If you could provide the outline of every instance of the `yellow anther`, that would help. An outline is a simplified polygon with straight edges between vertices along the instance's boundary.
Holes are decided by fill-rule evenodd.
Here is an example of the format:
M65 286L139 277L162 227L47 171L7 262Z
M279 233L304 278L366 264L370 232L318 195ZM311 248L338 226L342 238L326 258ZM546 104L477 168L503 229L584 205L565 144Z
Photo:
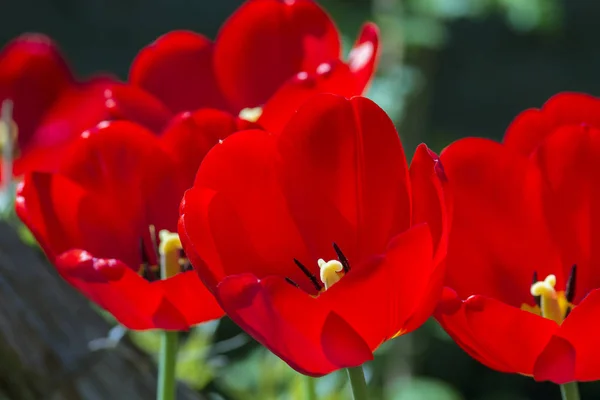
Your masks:
M539 296L541 307L541 316L553 320L559 324L565 319L565 311L561 305L557 291L555 290L556 280L556 276L551 274L546 277L543 281L536 282L531 286L530 291L531 295L535 296Z
M257 122L258 120L261 116L263 111L262 107L257 107L253 108L245 108L241 110L239 114L239 118L246 120L250 122Z
M180 255L180 251L182 247L180 239L177 233L173 233L166 230L161 230L159 233L159 253L161 258L160 262L161 266L161 274L162 280L173 276L182 271L179 263Z
M340 261L336 260L331 260L326 262L322 259L318 259L318 265L320 269L320 278L324 285L326 290L328 289L336 283L339 282L343 275L343 266Z

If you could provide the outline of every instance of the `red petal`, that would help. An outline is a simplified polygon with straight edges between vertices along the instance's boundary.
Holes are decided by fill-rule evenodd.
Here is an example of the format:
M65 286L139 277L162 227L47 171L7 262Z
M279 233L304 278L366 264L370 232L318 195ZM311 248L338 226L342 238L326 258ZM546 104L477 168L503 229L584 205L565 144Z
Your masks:
M47 111L62 91L73 83L73 78L66 63L54 43L46 36L39 34L25 34L13 40L4 47L0 53L0 101L11 99L14 103L14 110L13 117L19 128L19 140L26 142L35 130Z
M259 121L260 125L271 132L277 133L281 132L290 119L302 105L318 94L325 93L337 94L349 98L363 93L356 84L356 79L347 65L339 61L321 64L315 71L311 73L304 71L291 78L282 85L269 100L264 107Z
M355 78L356 86L360 93L356 94L361 94L365 92L374 75L379 56L379 28L373 23L366 23L362 28L360 33L348 57L348 65Z
M214 297L211 293L201 281L195 272L191 271L180 273L168 279L152 282L153 285L162 286L166 298L185 318L189 326L191 326L222 317L224 313Z
M536 361L534 368L534 378L538 381L551 381L558 384L564 384L575 380L575 372L577 359L576 355L576 351L573 347L570 342L556 335L554 335Z
M338 59L340 54L340 39L337 29L327 14L313 0L251 0L242 5L224 24L216 40L214 62L217 78L224 92L238 109L263 105L279 86L298 72L308 70L314 70L320 63Z
M25 176L18 190L16 202L16 211L19 217L32 232L52 262L59 254L71 248L82 244L81 238L78 227L79 225L81 205L87 196L85 189L74 182L62 176L40 173L34 173Z
M441 163L438 156L429 150L425 144L419 145L411 162L410 169L412 204L412 224L427 223L431 232L434 246L436 250L436 263L443 261L446 256L448 235L450 227L446 197L450 198L450 195L444 196L441 179L436 170Z
M544 211L550 227L551 234L561 252L563 267L566 273L572 265L577 264L577 282L576 303L592 289L600 287L600 273L597 268L600 261L600 169L597 164L600 153L600 129L578 126L566 126L555 130L538 148L535 158L546 183L544 195Z
M558 331L553 345L548 347L541 356L536 369L535 378L539 380L550 380L557 383L562 383L575 380L580 381L594 381L600 379L600 350L598 346L598 338L600 334L597 323L598 315L600 311L600 290L594 290L576 307L572 311L563 323Z
M433 251L430 230L424 225L419 225L393 238L384 256L373 258L363 266L353 265L349 273L335 285L319 296L319 307L328 307L346 321L365 341L373 351L382 343L400 333L406 333L419 327L432 313L441 293L442 275L436 276L440 285L437 293L429 292L431 303L428 307L429 313L408 328L407 322L419 308L423 306L422 301L434 272Z
M283 274L311 289L308 280L293 263L293 257L305 257L306 252L303 239L290 216L277 176L277 158L275 138L263 131L243 131L231 136L212 149L205 158L196 178L195 186L185 194L181 209L180 231L186 252L204 280L212 288L226 276L251 271L259 278L273 274ZM200 268L200 259L206 263L207 268Z
M156 133L160 133L171 119L173 115L169 109L160 101L149 93L133 85L116 83L104 91L105 101L105 105L108 111L108 115L106 120L128 120L139 124Z
M166 104L174 112L189 111L205 107L218 108L228 110L229 106L218 86L213 67L213 43L202 35L187 31L172 31L160 37L155 41L140 51L131 66L129 77L131 83L141 87L154 95Z
M253 337L299 372L310 376L321 376L341 368L356 366L372 359L372 352L358 334L341 318L325 307L318 307L317 301L302 291L285 282L282 278L273 277L260 280L249 274L226 277L217 288L218 299L228 315Z
M101 259L93 258L89 253L79 250L72 250L61 255L56 261L57 268L62 277L91 300L112 314L118 321L129 329L140 330L153 329L184 330L189 329L190 325L183 314L170 302L161 286L162 282L150 283L119 261L112 259ZM113 270L117 269L119 273L103 271L107 269ZM201 303L196 303L196 307L201 307Z
M483 139L463 139L449 146L440 156L448 181L449 192L453 197L452 229L449 241L446 284L456 290L462 299L474 294L480 294L499 299L518 308L524 303L534 304L529 291L534 270L541 279L552 273L556 275L560 285L564 285L563 267L558 256L556 247L549 237L548 228L542 215L541 194L541 179L538 170L523 156L497 143Z
M170 112L155 99L148 94L134 87L119 83L109 78L98 78L86 83L73 85L63 90L52 105L47 109L43 118L33 134L26 138L19 136L19 143L22 154L15 162L14 171L17 176L30 171L55 171L64 156L67 145L85 131L93 127L101 121L124 119L137 122L151 129L160 130L170 118Z
M192 113L183 113L177 116L161 136L163 146L179 164L178 172L182 178L191 187L197 172L198 168L204 157L212 147L238 129L238 119L226 112L210 109L202 109Z
M505 304L490 298L479 296L473 296L463 303L461 309L453 314L437 314L436 317L443 327L457 342L466 351L479 361L491 368L504 372L518 373L532 376L537 359L559 327L555 322Z
M569 126L585 124L600 129L600 99L586 94L566 92L555 95L546 102L541 109L530 109L518 115L506 132L504 140L505 145L520 152L525 155L529 155L540 145L543 140L557 128L561 126Z
M301 262L335 256L330 244L336 242L349 259L359 260L384 251L390 238L408 228L410 224L410 193L408 172L402 147L392 122L382 109L370 100L356 97L351 100L331 95L320 95L305 104L291 120L279 137L278 147L282 162L281 171L282 186L292 215L302 234L310 252L310 258Z

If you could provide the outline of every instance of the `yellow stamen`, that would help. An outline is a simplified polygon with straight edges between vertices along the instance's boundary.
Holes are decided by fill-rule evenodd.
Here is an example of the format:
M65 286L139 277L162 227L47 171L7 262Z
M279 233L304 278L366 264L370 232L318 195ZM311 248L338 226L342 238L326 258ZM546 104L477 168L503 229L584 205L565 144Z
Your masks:
M343 276L343 266L340 261L336 260L331 260L326 262L322 259L318 259L318 265L320 269L320 278L324 285L326 290L328 289L336 283L340 281Z
M160 242L159 247L159 252L161 259L161 278L166 279L175 275L181 271L180 262L180 251L182 247L180 239L177 233L173 233L166 230L161 230L159 233L159 238Z
M570 305L566 299L563 292L558 293L555 289L556 283L556 276L551 274L546 277L543 281L536 282L531 286L530 291L531 295L540 297L540 313L542 317L550 319L560 324L562 323L566 315L568 309Z
M245 108L241 110L239 114L239 118L246 120L250 122L257 122L258 120L261 116L263 111L262 107L257 107L253 108Z

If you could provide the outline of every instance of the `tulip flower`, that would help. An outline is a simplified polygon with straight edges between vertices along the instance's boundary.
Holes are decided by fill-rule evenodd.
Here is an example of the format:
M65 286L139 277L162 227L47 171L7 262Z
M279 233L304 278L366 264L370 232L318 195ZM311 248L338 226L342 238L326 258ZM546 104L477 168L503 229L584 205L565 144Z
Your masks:
M56 173L36 172L27 174L19 188L16 209L19 216L32 232L61 276L91 300L114 315L117 320L128 328L137 330L152 329L183 330L201 322L220 317L223 312L190 266L184 253L171 252L174 257L165 277L158 268L159 248L167 238L171 246L178 246L178 238L158 234L161 230L176 232L179 206L183 193L192 183L194 174L207 151L216 143L238 129L243 123L223 111L203 110L174 120L160 137L140 126L128 121L104 122L86 132L68 148Z
M346 64L340 60L340 34L330 17L312 0L248 0L223 24L214 42L202 35L189 31L173 31L165 34L139 52L130 69L129 81L157 97L174 113L210 108L223 110L255 122L263 112L267 115L258 122L270 129L283 124L305 100L318 93L329 92L347 96L363 94L373 75L379 52L378 28L372 23L365 24Z
M87 129L104 120L114 120L125 119L139 123L150 129L159 131L164 128L172 115L169 110L151 95L138 88L121 83L114 79L106 76L98 76L85 81L76 80L56 46L48 37L40 34L25 34L8 43L0 52L0 102L9 99L14 103L12 138L2 138L2 145L7 145L6 140L14 141L14 175L19 176L30 170L53 170L60 161L64 147Z
M321 94L303 105L278 134L257 130L242 131L228 137L209 152L200 167L193 188L186 192L180 210L179 233L187 256L203 281L232 320L297 371L310 376L320 376L341 368L358 366L373 358L373 353L383 342L416 329L431 315L441 292L447 232L446 204L442 194L442 169L435 155L423 145L419 147L409 169L396 129L386 113L368 99L357 97L349 100L341 96Z
M448 192L453 200L453 222L448 246L446 289L436 318L455 341L475 359L498 371L523 374L540 381L548 380L559 384L600 379L600 348L596 343L600 333L596 322L600 307L600 273L598 267L600 228L595 219L600 210L600 169L596 166L600 155L600 99L578 93L563 93L551 98L541 109L531 109L520 114L508 128L502 144L487 139L469 138L457 141L444 150L441 157L448 180Z

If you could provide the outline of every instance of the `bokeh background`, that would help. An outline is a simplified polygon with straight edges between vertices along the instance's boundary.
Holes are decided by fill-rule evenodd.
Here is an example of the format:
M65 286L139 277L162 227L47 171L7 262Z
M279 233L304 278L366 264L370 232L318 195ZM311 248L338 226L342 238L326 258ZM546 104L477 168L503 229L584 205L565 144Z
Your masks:
M598 19L600 15L600 2L588 0L321 0L321 4L329 11L342 31L347 49L364 20L375 20L383 31L383 51L379 72L368 95L380 104L394 118L408 154L423 140L438 152L451 141L464 136L483 136L499 139L512 119L523 109L539 106L554 93L568 90L600 94L600 53ZM0 46L23 32L44 32L57 41L79 76L83 77L99 71L109 71L126 80L129 65L138 50L161 34L173 29L190 29L213 37L221 24L242 0L24 0L3 2L0 29ZM494 372L472 360L450 340L433 320L418 331L385 344L379 351L375 361L366 366L374 399L405 400L493 400L560 399L558 387L545 383L535 383L530 378ZM180 354L179 375L190 387L202 393L204 398L225 399L297 399L303 396L303 380L283 363L257 345L227 319L200 327L187 334ZM317 388L321 399L349 399L345 374L341 372L318 380ZM155 355L159 340L155 333L130 333L129 338L144 351ZM581 384L583 399L600 398L600 383ZM369 302L369 294L364 292L364 301Z

